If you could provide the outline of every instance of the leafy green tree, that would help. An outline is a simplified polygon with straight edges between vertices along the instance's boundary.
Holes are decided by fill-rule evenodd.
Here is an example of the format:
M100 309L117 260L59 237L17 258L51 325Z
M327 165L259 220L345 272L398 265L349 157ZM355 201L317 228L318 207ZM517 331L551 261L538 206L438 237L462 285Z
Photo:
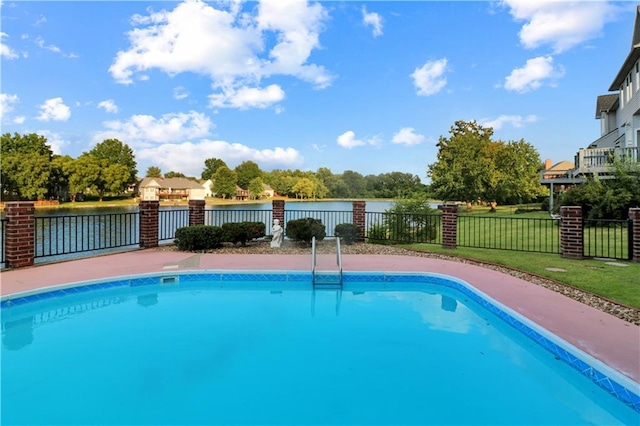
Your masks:
M293 172L290 170L285 170L275 169L270 172L265 174L264 178L265 182L269 184L274 190L277 194L291 196L295 196L292 189L298 179L293 176Z
M212 178L217 169L223 166L228 167L226 163L222 160L217 158L209 158L204 161L205 166L201 175L201 179L206 180Z
M255 199L259 199L264 191L264 185L263 180L259 177L255 177L249 184L248 188L251 198Z
M388 232L388 236L392 241L413 242L423 242L432 241L437 237L439 218L435 216L435 212L425 194L412 198L398 199L390 209L386 210L384 224Z
M74 159L68 155L63 156L59 155L54 155L51 164L51 173L49 181L49 195L53 198L60 200L67 200L69 196L69 172L71 168L70 165L73 163Z
M180 172L170 171L166 173L165 172L164 177L168 179L171 178L188 178L184 174Z
M43 198L49 192L49 180L51 172L51 164L53 153L45 137L34 133L24 135L5 133L0 137L0 194L23 199L36 199Z
M98 160L105 160L110 165L118 164L124 167L119 169L124 173L123 177L116 180L121 183L121 187L117 190L112 192L123 192L131 185L135 184L137 180L137 166L133 152L131 148L117 139L107 139L98 144L87 153ZM115 189L112 181L108 185L110 188Z
M295 196L303 199L306 198L311 198L316 190L315 185L311 179L306 178L302 178L293 186L292 191L297 195Z
M246 190L249 186L249 183L254 179L258 177L262 177L263 173L260 169L257 163L250 161L244 161L235 168L235 171L237 175L237 185Z
M77 195L86 193L88 191L94 191L98 192L98 188L102 185L102 162L94 157L86 154L83 154L71 163L66 165L69 178L69 188L71 201L75 202Z
M161 170L159 167L155 166L149 166L147 169L145 176L149 178L161 178L162 176Z
M228 167L223 166L218 168L213 177L213 192L218 196L225 198L229 197L230 198L234 196L236 192L237 180L237 176L235 171L228 168Z
M350 170L346 170L340 177L346 188L346 198L356 198L363 197L365 193L366 189L366 183L362 174Z

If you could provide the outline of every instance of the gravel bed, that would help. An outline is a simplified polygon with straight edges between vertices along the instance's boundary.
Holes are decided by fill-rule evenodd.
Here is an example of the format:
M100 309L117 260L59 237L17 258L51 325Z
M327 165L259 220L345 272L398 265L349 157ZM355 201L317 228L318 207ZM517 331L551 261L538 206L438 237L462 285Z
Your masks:
M602 297L582 290L544 277L499 265L453 256L407 249L392 246L362 243L357 243L350 245L341 245L341 254L399 255L415 256L453 261L480 266L514 276L559 293L631 323L640 326L640 310L614 302ZM271 249L269 241L263 240L249 242L245 247L228 244L209 252L229 254L311 254L311 249L306 244L285 240L279 249ZM325 240L318 242L316 250L317 254L330 254L335 253L335 240ZM160 246L160 250L178 250L174 245Z

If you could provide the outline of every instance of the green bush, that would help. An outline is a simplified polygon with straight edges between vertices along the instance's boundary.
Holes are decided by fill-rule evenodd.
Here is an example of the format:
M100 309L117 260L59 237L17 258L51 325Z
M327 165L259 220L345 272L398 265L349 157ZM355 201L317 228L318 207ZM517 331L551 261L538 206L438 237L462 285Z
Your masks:
M178 249L182 251L193 251L213 249L221 246L223 241L224 241L222 228L216 226L204 225L196 225L192 226L184 227L176 229L174 242Z
M369 243L378 244L387 244L391 242L388 239L388 231L385 225L376 224L371 226L368 232L367 237Z
M246 222L233 223L231 222L222 224L222 228L224 236L224 241L234 243L234 244L241 243L242 246L245 246L247 241L250 241L254 239L264 237L266 230L266 225L262 222Z
M297 219L287 222L285 234L290 239L297 241L303 241L310 245L313 237L320 241L324 239L326 235L325 227L322 223L320 219L308 218L304 218L302 219Z
M350 223L343 223L335 226L334 233L336 237L340 238L348 245L352 244L358 240L360 236L360 229L357 225Z

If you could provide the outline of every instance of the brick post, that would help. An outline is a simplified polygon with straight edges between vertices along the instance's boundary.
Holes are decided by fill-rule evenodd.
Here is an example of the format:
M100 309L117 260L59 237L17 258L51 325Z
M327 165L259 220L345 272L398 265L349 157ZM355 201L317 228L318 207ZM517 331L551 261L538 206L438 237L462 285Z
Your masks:
M456 204L444 204L442 207L442 244L443 248L457 248L457 210L458 208Z
M188 203L189 209L189 226L198 225L205 225L205 200L196 200L190 199Z
M352 207L353 215L353 224L358 227L358 235L356 240L359 242L363 242L365 239L365 229L366 225L365 221L366 201L353 201Z
M631 260L635 262L640 262L640 208L629 208L629 218L632 222L631 227L633 236L629 242L632 252Z
M35 209L33 201L26 201L22 202L7 202L5 205L6 231L5 238L5 247L6 263L9 268L16 268L32 266L34 262L35 250Z
M140 241L139 243L140 247L147 248L157 247L159 238L158 234L159 232L159 201L141 201L139 205L140 219Z
M563 258L576 259L583 259L584 255L583 238L583 221L582 210L580 206L565 206L560 209L561 220L560 221L560 237L561 255Z
M272 220L279 219L280 224L284 229L285 225L285 200L278 199L274 199L272 202Z

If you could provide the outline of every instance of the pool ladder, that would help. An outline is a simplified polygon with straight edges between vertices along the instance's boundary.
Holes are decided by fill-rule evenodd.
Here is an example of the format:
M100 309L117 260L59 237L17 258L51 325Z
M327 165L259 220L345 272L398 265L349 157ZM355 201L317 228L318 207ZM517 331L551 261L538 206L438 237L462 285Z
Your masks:
M311 314L315 317L316 297L316 291L336 291L335 310L336 316L339 315L342 296L343 285L342 262L340 246L340 238L336 237L336 260L338 271L324 271L320 272L316 270L317 262L316 240L314 236L312 239L312 265L311 263L312 285Z

